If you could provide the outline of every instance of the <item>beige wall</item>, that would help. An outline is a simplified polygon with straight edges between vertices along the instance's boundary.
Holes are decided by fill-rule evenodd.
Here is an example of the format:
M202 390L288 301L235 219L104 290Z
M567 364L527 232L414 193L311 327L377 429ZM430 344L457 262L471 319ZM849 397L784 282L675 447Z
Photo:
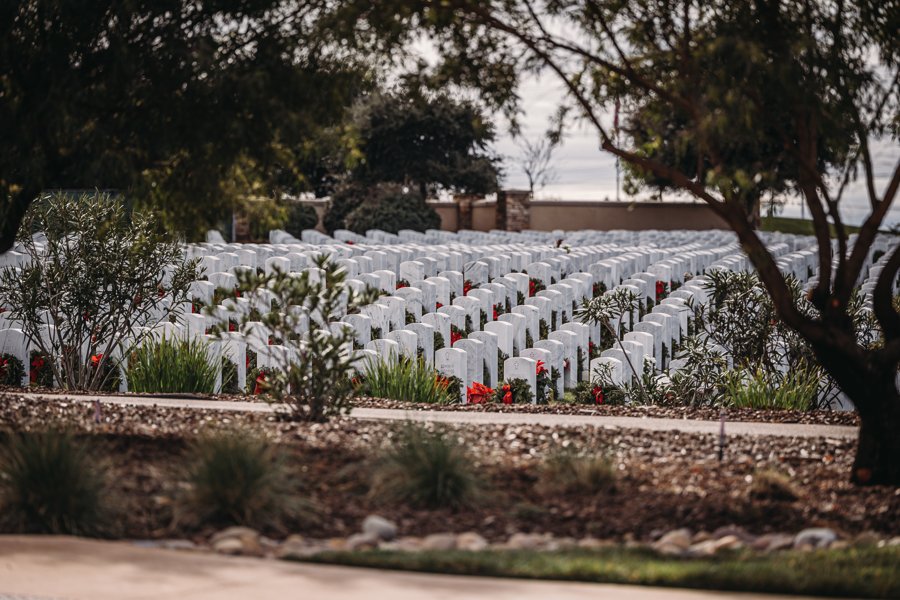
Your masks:
M671 203L639 202L635 203L592 201L588 202L572 201L531 201L530 206L530 229L543 231L591 229L602 230L622 229L631 230L654 229L664 230L679 229L728 229L727 224L710 210L704 203ZM496 228L496 202L480 201L472 204L472 228L479 231L486 231ZM459 227L458 207L456 203L444 202L429 202L430 206L436 209L441 218L441 229L449 231L457 231Z
M676 229L727 229L726 223L716 215L705 204L640 202L636 203L601 202L551 201L531 201L530 229L548 231L556 229L568 230L589 229L603 230L622 229L630 230L653 229L667 230Z

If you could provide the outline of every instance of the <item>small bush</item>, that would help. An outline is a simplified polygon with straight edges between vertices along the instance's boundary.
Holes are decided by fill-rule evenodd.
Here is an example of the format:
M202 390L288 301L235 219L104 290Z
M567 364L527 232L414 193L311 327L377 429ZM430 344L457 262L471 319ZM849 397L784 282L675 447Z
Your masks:
M749 492L750 498L758 500L793 501L799 497L799 493L789 478L784 474L778 471L772 470L762 470L754 473L752 477L752 481Z
M614 488L616 479L615 466L608 457L595 455L588 456L578 454L570 450L562 450L552 454L545 459L540 470L538 485L538 492L545 494L555 493L574 494L587 494L591 495Z
M450 399L448 388L440 379L435 371L425 365L423 361L410 359L403 357L397 363L379 362L370 366L356 388L359 395L420 403L448 403Z
M21 360L11 354L5 353L0 356L0 385L20 386L23 384L24 372L24 366Z
M0 450L0 518L4 530L25 533L41 533L83 535L99 534L104 528L104 521L107 516L106 499L106 479L102 468L86 447L67 432L48 431L36 433L11 434L4 442Z
M331 196L328 210L324 216L323 223L326 230L330 235L336 230L345 228L345 222L348 215L361 205L367 195L366 188L358 184L346 184L339 187Z
M368 230L377 228L395 234L402 229L421 231L440 227L440 218L436 211L427 205L418 192L411 190L405 191L402 186L391 184L379 184L370 191L366 199L348 214L344 221L345 228L363 235Z
M770 381L775 377L768 376L761 368L754 371L738 369L727 374L725 385L725 400L732 406L742 408L792 410L807 411L815 406L821 378L816 370L802 367L789 372L778 381Z
M417 507L432 508L460 508L472 505L481 493L482 487L473 467L472 460L465 448L444 430L428 431L422 426L408 423L396 432L396 436L389 448L384 451L374 470L370 495L378 501L409 504Z
M158 340L148 340L132 353L128 364L127 378L130 391L150 393L214 393L217 374L217 367L208 354L207 346L200 340L176 340L163 337Z
M303 230L314 229L318 223L318 215L316 211L313 207L306 204L297 203L293 203L287 206L287 220L284 227L286 232L300 239Z
M287 519L303 517L304 505L292 492L289 475L284 463L264 440L247 434L227 433L198 439L189 449L185 477L190 488L179 501L180 515L188 521L217 525L241 525L258 528L269 527L280 530Z

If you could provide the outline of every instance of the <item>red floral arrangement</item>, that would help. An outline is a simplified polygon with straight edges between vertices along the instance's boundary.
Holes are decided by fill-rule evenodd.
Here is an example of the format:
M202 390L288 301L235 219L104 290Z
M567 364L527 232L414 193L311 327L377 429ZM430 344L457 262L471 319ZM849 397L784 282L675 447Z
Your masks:
M37 354L33 356L31 363L31 367L29 379L32 384L37 384L46 365L46 361L42 355Z
M594 386L591 393L594 399L595 404L599 405L604 403L604 396L603 392L602 387L598 386Z
M405 288L410 287L410 285L408 281L404 279L401 279L397 282L396 289L401 289Z
M513 396L510 384L508 383L504 383L501 389L503 392L502 400L503 404L513 404Z
M529 279L529 298L534 296L541 291L544 291L546 288L545 284L540 280L533 277Z
M465 280L463 286L463 296L468 295L468 294L474 287L473 282L470 280Z
M457 327L458 326L451 325L451 332L450 336L451 340L451 347L458 341L464 338L464 331Z
M665 282L661 281L656 281L656 301L657 303L664 298L667 294L667 286Z
M542 374L547 373L547 370L543 361L539 360L538 359L536 366L536 375L540 376Z
M266 374L265 370L260 370L255 380L255 384L254 388L253 395L259 395L265 391L266 383Z
M495 390L478 382L473 382L472 386L467 388L467 402L470 404L482 404L488 402L495 392Z

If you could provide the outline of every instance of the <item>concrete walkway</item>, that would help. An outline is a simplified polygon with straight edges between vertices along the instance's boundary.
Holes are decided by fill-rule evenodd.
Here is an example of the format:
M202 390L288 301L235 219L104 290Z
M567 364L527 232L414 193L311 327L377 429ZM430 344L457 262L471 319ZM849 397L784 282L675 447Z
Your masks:
M270 559L236 558L201 553L145 548L126 542L104 542L64 537L36 536L0 536L0 599L31 600L260 600L298 598L313 600L408 600L425 598L439 600L470 600L488 598L492 600L711 600L716 598L750 600L778 600L786 597L630 586L437 575L284 562Z
M718 421L638 417L482 412L450 411L409 411L390 409L356 408L351 413L352 418L367 420L407 420L475 425L492 424L557 426L555 427L591 426L611 428L628 428L652 431L679 431L689 433L718 434L720 425ZM69 395L61 394L48 395L25 393L20 397L58 401L92 402L98 400L102 403L124 405L203 409L246 412L274 412L275 406L261 402L239 402L166 397ZM847 426L749 422L726 422L726 435L851 438L857 438L858 428Z

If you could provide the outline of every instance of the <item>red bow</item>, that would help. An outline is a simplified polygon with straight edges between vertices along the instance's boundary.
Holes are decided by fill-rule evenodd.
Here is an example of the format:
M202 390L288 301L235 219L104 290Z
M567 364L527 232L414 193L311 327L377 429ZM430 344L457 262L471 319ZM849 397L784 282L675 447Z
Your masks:
M540 375L547 372L547 370L544 365L545 365L543 361L539 360L538 359L536 366L536 375Z
M256 381L253 394L257 395L263 392L263 388L266 380L266 375L264 371L260 371L256 378L255 382Z
M513 397L510 386L509 384L504 384L501 390L505 392L503 396L502 400L504 404L513 404Z
M604 400L604 396L603 392L602 387L598 386L594 386L592 392L594 398L595 404L603 404Z

